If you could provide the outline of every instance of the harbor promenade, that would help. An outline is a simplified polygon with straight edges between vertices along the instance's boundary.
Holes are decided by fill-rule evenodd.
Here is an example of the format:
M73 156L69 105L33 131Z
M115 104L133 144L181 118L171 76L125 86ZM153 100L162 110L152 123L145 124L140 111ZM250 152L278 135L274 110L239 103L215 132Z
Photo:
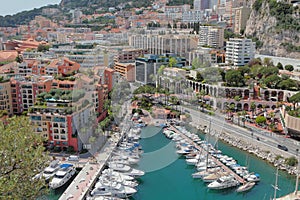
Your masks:
M210 158L214 160L214 161L217 165L221 166L224 171L229 173L233 175L236 179L237 180L241 183L242 183L242 184L246 182L243 178L238 175L228 167L221 162L217 159L214 157L209 155ZM179 134L192 144L193 144L194 147L200 151L207 151L201 147L196 143L185 135L180 132L179 130L172 126L169 127L178 134Z
M89 190L94 184L98 176L103 169L105 165L105 164L110 157L112 152L116 147L121 138L122 138L123 134L119 134L114 137L112 137L108 139L103 147L100 152L98 152L95 156L97 162L89 162L84 166L80 172L65 191L59 199L60 200L76 200L85 199L89 191Z

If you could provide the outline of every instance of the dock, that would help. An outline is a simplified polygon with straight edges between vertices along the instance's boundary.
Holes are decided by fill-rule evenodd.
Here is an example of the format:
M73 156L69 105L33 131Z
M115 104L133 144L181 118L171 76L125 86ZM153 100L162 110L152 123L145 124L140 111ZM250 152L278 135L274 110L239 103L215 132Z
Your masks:
M121 133L113 137L108 139L105 144L102 148L100 152L98 152L95 156L97 162L87 162L87 163L82 169L69 186L61 196L58 200L76 200L85 199L87 196L90 190L97 180L98 177L105 166L106 163L111 156L111 154L116 147L123 136L123 132L121 135Z
M222 167L222 168L224 171L234 175L234 176L240 183L244 184L246 181L232 170L216 158L208 154L209 156L209 158L213 159L215 163ZM170 129L179 134L188 141L197 149L200 151L204 151L208 153L208 152L192 140L184 134L182 133L177 129L174 126L170 125Z

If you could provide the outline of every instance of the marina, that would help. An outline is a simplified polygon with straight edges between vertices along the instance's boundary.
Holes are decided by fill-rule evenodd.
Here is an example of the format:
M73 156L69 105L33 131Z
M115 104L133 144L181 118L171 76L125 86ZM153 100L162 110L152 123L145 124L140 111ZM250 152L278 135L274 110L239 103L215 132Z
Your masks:
M249 171L254 171L260 174L262 178L256 186L249 191L240 193L236 192L236 188L221 190L212 190L207 188L207 184L198 179L194 179L191 174L195 173L195 169L191 166L187 165L185 159L183 159L176 154L176 144L164 136L161 129L149 126L143 129L140 143L143 147L144 152L139 163L139 169L146 171L146 175L141 178L141 183L138 187L138 192L132 198L136 200L149 200L153 199L162 200L167 198L171 199L209 200L212 199L234 200L247 199L251 200L258 199L264 199L268 200L274 196L274 189L272 186L275 181L276 168L264 161L246 152L221 142L219 142L219 148L223 153L233 158L242 165L246 165L247 155L250 164L249 167ZM278 182L279 191L277 191L277 197L291 193L295 188L295 177L283 171L279 171ZM152 171L149 167L152 163L162 162L161 157L157 156L149 156L150 153L163 151L161 150L164 149L164 156L170 158L174 159L172 163L159 169ZM205 135L197 131L197 133L203 141ZM191 132L196 132L194 128Z

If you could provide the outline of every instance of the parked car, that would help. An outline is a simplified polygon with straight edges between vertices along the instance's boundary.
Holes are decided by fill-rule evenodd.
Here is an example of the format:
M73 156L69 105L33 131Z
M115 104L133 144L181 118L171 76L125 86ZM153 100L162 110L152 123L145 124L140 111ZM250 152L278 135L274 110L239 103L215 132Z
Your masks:
M282 145L277 144L279 145L277 147L282 150L287 151L288 151L288 148L286 146Z
M68 161L79 161L79 156L74 155L70 155L68 158Z

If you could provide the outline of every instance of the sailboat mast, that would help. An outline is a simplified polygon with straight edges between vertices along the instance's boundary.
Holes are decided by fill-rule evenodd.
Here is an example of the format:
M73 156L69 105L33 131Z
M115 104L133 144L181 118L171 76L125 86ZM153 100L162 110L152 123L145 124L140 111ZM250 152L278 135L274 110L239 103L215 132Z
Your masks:
M296 182L294 194L297 195L298 191L299 181L299 159L300 161L299 157L298 152L300 150L296 149L298 157L298 158L297 173L296 171L297 175L296 173Z
M278 188L278 167L276 173L275 185L273 186L274 188L274 195L273 200L276 200L276 197L277 193L276 195Z
M209 140L211 129L211 118L209 122L209 127L208 131L207 135L208 133L207 143L206 158L206 172L208 169L208 156L209 152L208 154L209 150L209 146L208 143L209 145Z

